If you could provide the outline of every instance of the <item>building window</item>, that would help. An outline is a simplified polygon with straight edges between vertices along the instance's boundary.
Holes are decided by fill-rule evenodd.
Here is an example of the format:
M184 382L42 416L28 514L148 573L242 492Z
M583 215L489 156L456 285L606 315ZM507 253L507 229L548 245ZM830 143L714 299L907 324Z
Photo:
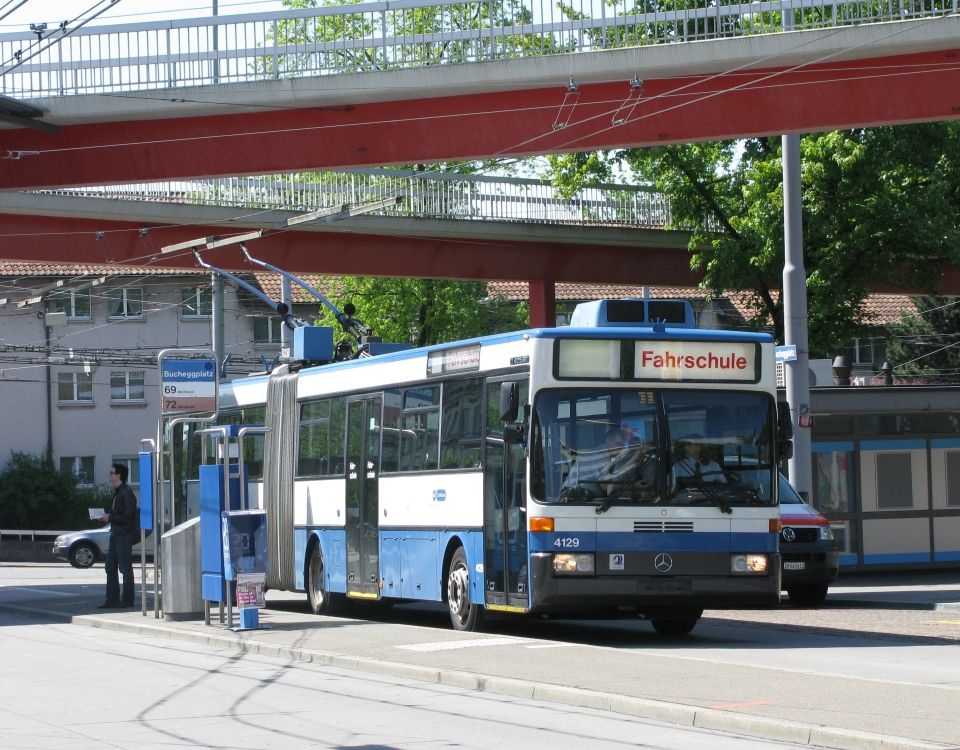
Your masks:
M140 484L139 469L139 458L127 456L114 456L111 463L123 465L127 467L128 471L127 485L136 486Z
M212 317L213 296L211 287L190 287L182 289L181 304L181 317L188 319L202 319Z
M813 455L814 460L813 473L813 494L814 504L819 511L826 513L850 513L856 510L854 503L854 487L853 456L852 450L819 450L815 449Z
M111 401L145 401L144 381L145 377L144 371L111 371Z
M81 372L60 372L58 376L58 400L62 403L78 402L93 403L92 374Z
M90 486L94 484L95 474L95 456L79 456L71 457L65 456L60 458L60 472L66 474L70 474L76 477L79 485Z
M882 340L873 338L855 338L848 347L847 352L851 365L855 367L866 367L883 361L884 357L884 349Z
M912 455L908 452L884 453L877 452L876 457L877 511L909 508L913 507Z
M281 334L282 320L278 317L256 316L253 319L253 330L254 344L261 345L277 345L281 343Z
M947 506L951 508L960 508L960 451L949 451L945 453L946 463L946 478Z
M107 293L108 318L120 319L127 318L141 318L143 314L143 293L141 288L124 288L109 289Z
M57 312L65 312L70 320L91 320L91 300L90 293L88 289L83 290L73 290L63 292L54 299L55 308Z

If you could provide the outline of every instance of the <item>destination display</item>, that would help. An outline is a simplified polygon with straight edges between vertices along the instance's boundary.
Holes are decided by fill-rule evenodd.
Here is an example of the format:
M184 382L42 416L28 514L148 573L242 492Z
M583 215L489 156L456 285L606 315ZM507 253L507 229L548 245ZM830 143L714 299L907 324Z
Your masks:
M655 341L651 342L636 342L634 375L636 379L673 380L745 381L752 382L757 380L757 346L752 343L728 342Z
M760 347L753 342L736 342L670 340L625 342L605 339L562 339L557 341L554 368L556 377L560 379L733 382L758 382L760 375Z

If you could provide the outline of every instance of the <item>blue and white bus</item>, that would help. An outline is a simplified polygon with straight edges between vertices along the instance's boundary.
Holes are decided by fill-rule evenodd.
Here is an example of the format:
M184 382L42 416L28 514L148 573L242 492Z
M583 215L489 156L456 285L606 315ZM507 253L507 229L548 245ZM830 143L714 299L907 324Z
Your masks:
M686 303L622 300L589 303L578 310L570 327L528 330L299 369L289 368L226 383L221 388L221 421L267 424L262 467L251 476L250 497L268 513L270 588L305 591L314 613L332 613L345 599L446 601L455 629L478 629L486 612L600 616L610 614L647 617L659 633L682 634L693 629L704 608L766 607L778 603L780 580L776 467L791 444L776 402L773 342L766 334L694 329ZM612 434L616 447L602 447Z

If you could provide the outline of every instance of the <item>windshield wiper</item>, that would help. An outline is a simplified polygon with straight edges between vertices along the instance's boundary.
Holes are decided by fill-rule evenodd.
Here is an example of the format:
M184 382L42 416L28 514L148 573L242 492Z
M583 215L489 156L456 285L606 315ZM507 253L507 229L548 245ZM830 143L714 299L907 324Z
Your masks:
M694 491L698 491L705 497L719 508L724 514L732 514L732 506L716 490L707 486L715 483L703 482L702 481L696 484L687 484L683 490L677 489L671 494L671 499L676 498L682 490L690 493Z

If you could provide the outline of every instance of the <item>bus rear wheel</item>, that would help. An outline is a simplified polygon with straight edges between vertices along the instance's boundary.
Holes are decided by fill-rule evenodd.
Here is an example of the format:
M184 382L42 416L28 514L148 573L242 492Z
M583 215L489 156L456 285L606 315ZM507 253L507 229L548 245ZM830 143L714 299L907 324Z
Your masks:
M649 619L653 627L658 634L666 636L680 636L689 634L697 624L703 613L703 609L687 608L672 608L667 612L650 614Z
M469 574L466 555L462 547L456 550L451 560L447 578L447 600L452 624L454 629L460 631L474 631L479 629L482 618L482 609L479 605L471 603L470 596Z
M307 568L306 583L308 602L311 613L319 615L328 615L335 613L337 602L335 596L326 590L324 580L324 566L322 553L319 544L312 546Z

